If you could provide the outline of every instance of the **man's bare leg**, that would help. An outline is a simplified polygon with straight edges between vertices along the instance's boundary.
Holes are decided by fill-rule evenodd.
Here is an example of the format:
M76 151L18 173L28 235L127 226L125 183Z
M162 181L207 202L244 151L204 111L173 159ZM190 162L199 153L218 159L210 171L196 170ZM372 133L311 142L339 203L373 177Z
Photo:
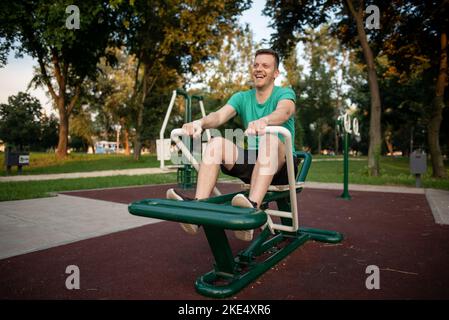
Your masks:
M251 187L249 195L249 199L257 203L259 208L276 172L280 170L285 163L285 144L279 140L277 135L270 134L262 135L259 141L259 149L257 161L251 177Z
M223 163L226 168L230 170L237 160L238 150L235 144L225 138L219 137L214 137L207 145L202 161L198 175L197 183L196 196L197 199L202 199L209 198L212 191L216 184L221 164Z

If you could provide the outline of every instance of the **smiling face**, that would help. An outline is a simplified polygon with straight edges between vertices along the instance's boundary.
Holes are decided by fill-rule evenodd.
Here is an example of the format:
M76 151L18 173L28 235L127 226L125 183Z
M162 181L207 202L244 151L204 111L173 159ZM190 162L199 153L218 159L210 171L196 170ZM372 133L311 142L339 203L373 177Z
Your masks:
M268 87L274 84L274 81L279 74L279 71L276 66L276 61L274 56L270 54L258 54L255 58L253 66L253 69L252 73L253 79L256 89L263 89Z

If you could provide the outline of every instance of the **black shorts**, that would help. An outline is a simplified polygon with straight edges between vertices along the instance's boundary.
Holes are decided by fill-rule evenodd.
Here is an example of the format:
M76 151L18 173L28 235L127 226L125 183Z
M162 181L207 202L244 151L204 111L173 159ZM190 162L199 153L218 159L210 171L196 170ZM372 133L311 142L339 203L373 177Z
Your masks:
M250 184L251 180L252 173L254 169L257 156L257 150L249 150L238 147L238 155L237 160L231 170L229 170L221 163L221 170L224 174L239 178L246 184ZM271 185L288 185L287 162L283 166L274 176ZM295 179L298 172L298 166L301 160L300 158L295 157L293 158L295 173Z

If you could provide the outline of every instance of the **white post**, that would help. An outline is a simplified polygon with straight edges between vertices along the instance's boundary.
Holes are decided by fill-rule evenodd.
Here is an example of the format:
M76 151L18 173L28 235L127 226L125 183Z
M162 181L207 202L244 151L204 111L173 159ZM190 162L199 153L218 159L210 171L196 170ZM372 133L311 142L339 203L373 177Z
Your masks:
M160 145L161 155L160 164L160 168L163 169L165 168L164 159L165 154L164 145L164 134L173 106L175 102L176 96L176 90L173 90L173 91L170 103L161 128L160 133Z
M278 133L282 134L285 138L287 170L289 186L290 202L292 212L291 212L293 224L293 229L294 231L298 230L299 226L299 222L297 202L296 185L293 157L292 148L292 139L291 134L289 130L283 127L279 126L270 126L266 128L266 133L271 133L275 134Z
M206 115L204 105L202 100L200 100L199 103L201 111L203 118L207 116ZM210 130L208 129L206 129L207 141L209 142L211 138Z

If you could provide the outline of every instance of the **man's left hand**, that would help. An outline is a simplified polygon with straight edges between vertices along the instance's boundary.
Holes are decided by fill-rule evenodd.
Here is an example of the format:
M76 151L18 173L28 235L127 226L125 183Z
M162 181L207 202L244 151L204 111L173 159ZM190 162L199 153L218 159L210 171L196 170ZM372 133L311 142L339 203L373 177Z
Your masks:
M265 128L267 127L268 123L268 119L265 117L264 116L263 118L253 121L248 124L248 128L246 129L245 134L250 135L264 135L265 133Z

